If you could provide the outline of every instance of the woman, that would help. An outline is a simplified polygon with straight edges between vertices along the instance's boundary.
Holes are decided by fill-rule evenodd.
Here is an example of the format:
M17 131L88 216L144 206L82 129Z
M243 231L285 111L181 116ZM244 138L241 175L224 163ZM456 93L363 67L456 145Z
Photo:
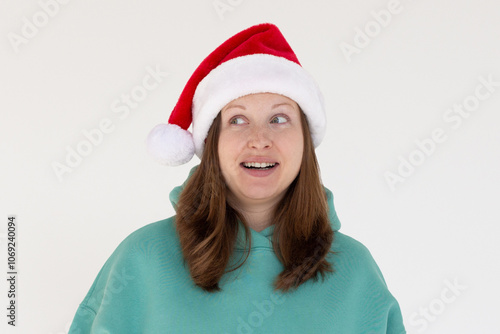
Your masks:
M307 74L277 27L271 24L261 24L245 30L228 39L203 61L190 78L167 123L154 128L149 137L149 151L165 164L176 165L188 162L195 152L202 162L192 169L187 180L171 192L170 197L176 216L146 226L134 232L122 242L102 268L89 292L77 311L70 333L405 333L398 303L387 289L382 274L368 251L363 245L338 231L340 223L334 209L332 193L321 184L318 165L314 151L323 138L326 124L322 95L311 77ZM187 130L192 122L192 135Z

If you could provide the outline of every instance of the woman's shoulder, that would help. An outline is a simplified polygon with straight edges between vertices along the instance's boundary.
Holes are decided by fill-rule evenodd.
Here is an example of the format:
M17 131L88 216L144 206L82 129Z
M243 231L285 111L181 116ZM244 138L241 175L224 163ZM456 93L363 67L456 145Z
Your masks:
M388 288L381 271L368 248L361 242L349 236L337 231L331 249L335 253L331 254L334 272L328 286L329 291L326 295L330 297L331 307L335 308L338 300L342 297L342 307L349 310L357 310L348 317L344 317L338 321L348 320L353 324L360 319L364 319L364 323L360 323L360 327L356 332L365 333L370 332L405 333L400 307L397 301Z
M135 247L153 242L160 240L166 240L171 241L171 239L176 239L175 216L157 221L143 226L130 233L120 244L119 247Z
M111 319L120 312L125 313L135 309L140 305L137 301L145 299L143 294L148 288L156 287L156 279L161 270L161 278L172 277L172 282L182 267L182 260L177 242L175 224L175 216L142 226L129 234L115 249L101 268L79 308L75 317L70 333L77 332L83 328L88 333L93 325L94 319L99 316L103 319Z
M168 218L145 225L132 232L120 242L106 262L105 267L110 265L115 266L118 264L130 266L140 263L146 263L158 257L163 257L179 252L180 245L175 226L175 216Z
M332 245L332 251L344 251L355 252L365 256L370 255L368 248L361 242L354 238L339 231L335 231L334 238Z
M385 284L383 276L370 250L361 242L351 237L336 230L334 237L334 240L332 244L331 250L333 253L333 261L337 264L337 268L341 267L344 270L352 272L357 272L363 276L368 277L376 276Z
M123 281L122 277L134 277L146 275L157 268L159 263L171 262L176 258L172 255L180 253L176 236L175 221L175 216L166 219L150 223L132 232L124 239L119 244L103 264L86 299L89 299L91 295L96 295L93 291L96 287L105 290L110 280L116 277Z

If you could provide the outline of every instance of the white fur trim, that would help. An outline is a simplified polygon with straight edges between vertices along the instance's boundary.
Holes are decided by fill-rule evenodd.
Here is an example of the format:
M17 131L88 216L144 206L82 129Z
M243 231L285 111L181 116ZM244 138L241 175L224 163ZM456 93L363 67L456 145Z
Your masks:
M299 65L282 57L265 54L253 54L232 59L221 64L210 72L198 85L193 98L193 137L196 155L201 159L205 139L212 122L223 107L233 100L246 95L257 93L274 93L284 95L295 101L301 108L307 117L310 127L314 147L318 146L324 137L326 128L326 115L323 97L314 79Z
M157 160L161 163L166 165L173 166L181 165L190 161L194 154L194 145L192 136L190 132L183 129L175 124L159 124L152 129L147 138L147 148L149 153Z

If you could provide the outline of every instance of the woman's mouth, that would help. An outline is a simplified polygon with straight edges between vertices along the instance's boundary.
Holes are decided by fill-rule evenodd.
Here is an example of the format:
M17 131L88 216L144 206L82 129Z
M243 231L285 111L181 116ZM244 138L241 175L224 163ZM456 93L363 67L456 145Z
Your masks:
M271 175L275 173L279 168L280 164L278 163L250 163L244 162L246 163L241 163L240 165L242 169L245 173L246 174L252 177L266 177Z
M271 163L263 163L247 162L240 164L247 169L264 170L268 170L274 168L274 167L279 164L275 162Z

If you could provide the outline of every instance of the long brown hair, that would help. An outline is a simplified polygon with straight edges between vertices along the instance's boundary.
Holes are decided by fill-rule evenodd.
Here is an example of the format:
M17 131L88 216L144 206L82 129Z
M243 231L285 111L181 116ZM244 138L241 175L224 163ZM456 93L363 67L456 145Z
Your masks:
M184 258L194 282L203 289L210 292L220 291L219 282L223 275L242 266L248 257L251 244L249 228L242 214L226 201L227 188L220 169L218 153L218 141L221 123L220 112L209 129L201 162L181 192L177 206L176 225ZM304 151L299 173L287 190L285 195L275 208L273 221L275 226L272 238L274 251L284 268L274 282L275 290L287 291L296 288L311 278L316 282L320 274L323 280L326 274L334 272L332 266L326 259L333 241L334 233L329 223L327 198L321 183L318 164L314 149L306 116L301 110L301 122L304 138ZM231 269L227 267L236 242L238 231L238 219L242 222L246 232L247 256L239 265Z

